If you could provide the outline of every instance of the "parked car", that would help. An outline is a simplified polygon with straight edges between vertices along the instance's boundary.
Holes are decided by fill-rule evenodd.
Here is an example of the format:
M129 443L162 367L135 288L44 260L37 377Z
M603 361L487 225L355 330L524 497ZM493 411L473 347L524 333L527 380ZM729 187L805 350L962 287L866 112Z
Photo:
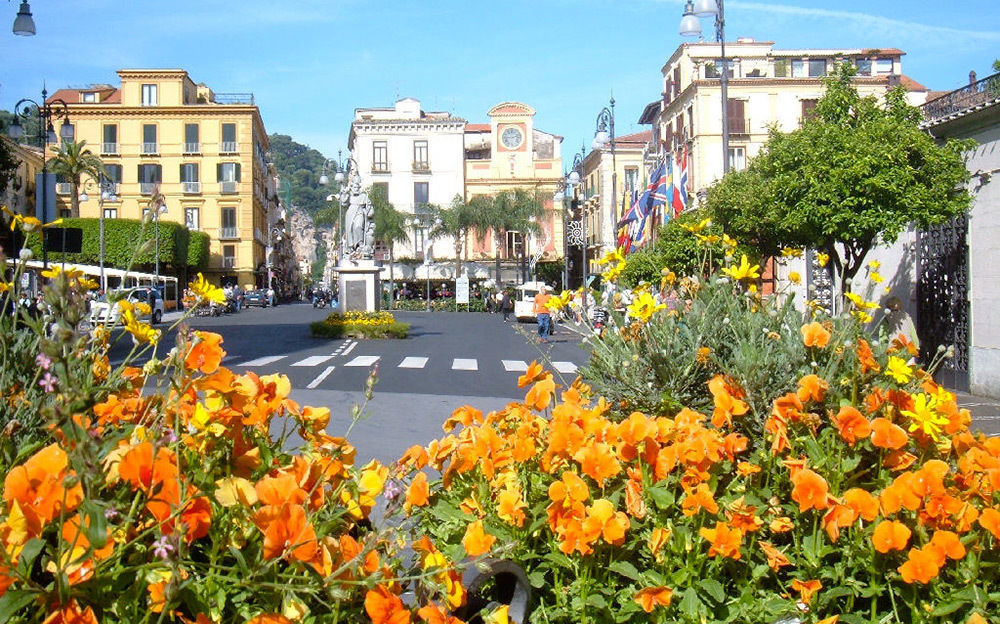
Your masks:
M267 289L257 289L255 290L250 290L245 293L244 300L244 304L246 307L255 306L266 308L268 305Z
M164 304L162 296L151 287L138 287L130 289L111 291L106 299L91 302L90 320L91 324L103 324L107 323L116 324L120 323L121 311L116 302L123 300L128 301L136 306L136 317L140 320L149 320L153 325L161 323L164 312ZM150 307L148 312L143 311L144 306Z
M533 322L537 320L534 311L534 298L538 293L544 282L527 282L516 287L517 294L514 301L514 312L516 317L519 322Z

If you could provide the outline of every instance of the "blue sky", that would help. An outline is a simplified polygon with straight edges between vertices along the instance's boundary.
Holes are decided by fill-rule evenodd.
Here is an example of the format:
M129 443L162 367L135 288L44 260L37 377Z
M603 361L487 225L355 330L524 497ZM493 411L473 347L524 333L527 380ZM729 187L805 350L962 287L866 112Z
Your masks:
M284 133L333 157L344 148L355 107L390 107L398 95L420 98L426 110L447 110L472 122L485 122L487 109L500 101L519 100L537 108L536 127L564 136L563 160L570 161L583 142L590 146L597 114L614 93L618 136L644 129L635 123L644 105L659 96L661 65L682 40L677 33L684 0L383 0L379 2L345 0L30 0L38 32L35 37L16 37L10 31L19 1L0 2L0 108L9 110L20 97L39 97L43 79L50 89L104 82L118 85L115 69L126 67L178 67L217 92L254 92L268 131ZM727 0L727 39L745 36L774 41L779 48L824 47L896 47L904 50L903 72L934 90L963 86L972 68L982 77L989 74L991 61L1000 55L1000 16L996 0L961 0L949 3L929 0L786 0L766 1Z

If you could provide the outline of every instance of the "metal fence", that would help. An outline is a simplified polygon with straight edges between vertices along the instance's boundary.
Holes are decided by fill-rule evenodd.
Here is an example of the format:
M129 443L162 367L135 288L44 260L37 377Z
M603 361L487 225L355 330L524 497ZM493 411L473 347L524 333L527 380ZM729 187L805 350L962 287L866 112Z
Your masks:
M944 117L992 102L1000 101L1000 72L982 79L927 102L921 106L925 119L930 121Z

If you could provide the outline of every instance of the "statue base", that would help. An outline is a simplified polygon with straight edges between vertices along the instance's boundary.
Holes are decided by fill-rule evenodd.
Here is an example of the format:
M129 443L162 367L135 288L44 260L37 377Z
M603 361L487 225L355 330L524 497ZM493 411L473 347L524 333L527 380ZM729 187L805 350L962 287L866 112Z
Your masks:
M380 274L380 267L376 266L374 260L361 260L356 263L351 262L339 265L333 269L337 273L338 291L338 312L343 313L350 311L361 311L374 312L382 309L382 294Z

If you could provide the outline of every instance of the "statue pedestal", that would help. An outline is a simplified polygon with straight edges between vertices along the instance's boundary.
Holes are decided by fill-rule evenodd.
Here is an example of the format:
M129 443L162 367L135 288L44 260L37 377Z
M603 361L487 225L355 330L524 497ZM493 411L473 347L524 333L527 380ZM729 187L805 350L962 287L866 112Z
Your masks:
M337 311L343 313L350 311L364 311L373 312L381 310L382 300L380 269L373 260L361 260L356 264L349 261L336 267L339 294Z

